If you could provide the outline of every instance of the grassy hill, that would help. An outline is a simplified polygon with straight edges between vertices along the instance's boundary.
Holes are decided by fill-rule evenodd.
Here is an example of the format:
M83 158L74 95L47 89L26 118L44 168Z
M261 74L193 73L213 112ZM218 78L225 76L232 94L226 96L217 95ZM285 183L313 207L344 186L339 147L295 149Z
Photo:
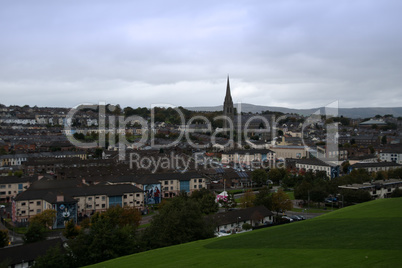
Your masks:
M131 267L135 266L150 267L308 267L402 267L402 198L396 199L387 199L373 201L345 208L310 220L258 230L252 232L194 242L150 251L123 257L94 265L93 267Z

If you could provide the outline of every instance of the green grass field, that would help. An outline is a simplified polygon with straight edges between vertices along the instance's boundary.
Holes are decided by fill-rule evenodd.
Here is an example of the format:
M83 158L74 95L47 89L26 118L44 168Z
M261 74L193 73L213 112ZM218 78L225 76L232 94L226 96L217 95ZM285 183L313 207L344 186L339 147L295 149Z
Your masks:
M93 267L131 267L135 266L148 267L400 267L402 263L402 198L373 201L335 211L310 220L258 230L246 233L194 242L150 251L123 257L94 265Z

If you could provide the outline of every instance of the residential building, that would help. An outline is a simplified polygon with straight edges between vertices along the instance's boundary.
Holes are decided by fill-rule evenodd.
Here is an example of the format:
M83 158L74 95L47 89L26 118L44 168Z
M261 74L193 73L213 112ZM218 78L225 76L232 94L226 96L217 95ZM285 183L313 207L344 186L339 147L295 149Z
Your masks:
M314 172L323 171L326 173L329 178L334 178L339 176L339 166L335 164L333 164L329 162L325 162L319 159L313 158L309 159L302 159L296 160L296 168L299 170L309 171L310 170Z
M385 198L389 197L392 193L394 191L399 188L400 189L402 189L402 180L391 179L389 180L380 180L369 183L358 184L354 184L338 186L338 188L342 189L357 190L364 190L369 192L371 196L375 199Z
M402 165L392 162L371 162L369 163L357 163L350 166L349 169L350 171L354 169L364 169L370 172L386 171L397 168L402 168Z
M260 163L265 162L271 162L275 161L276 155L277 154L273 151L268 149L252 149L248 150L233 150L222 153L222 164L229 164L231 163L243 165L250 165L254 162Z
M396 148L392 148L381 150L380 153L380 160L386 162L393 162L398 164L402 164L402 147L394 147Z
M30 185L33 181L37 180L37 178L35 177L27 177L7 176L3 176L1 177L0 178L0 202L9 202L20 193L26 190Z
M18 268L25 268L32 267L36 259L41 256L44 256L50 248L59 247L63 251L63 241L60 237L55 239L50 239L32 243L22 245L6 247L0 249L0 259L4 265L5 262L9 267Z
M33 216L47 209L52 209L56 210L57 214L53 228L64 228L64 224L71 219L77 221L78 217L104 211L110 207L116 205L134 207L140 209L144 209L144 195L143 190L131 185L104 185L84 186L82 185L78 187L63 188L63 187L54 188L32 187L18 195L14 200L12 209L13 221L17 223L26 222Z
M308 158L309 156L308 151L305 146L274 146L269 149L276 153L276 158L280 159L291 158L301 159L302 158Z
M243 224L247 223L254 227L271 224L273 223L273 213L264 206L258 206L249 208L230 211L216 214L212 215L209 219L215 223L216 227L216 232L232 232L241 231Z

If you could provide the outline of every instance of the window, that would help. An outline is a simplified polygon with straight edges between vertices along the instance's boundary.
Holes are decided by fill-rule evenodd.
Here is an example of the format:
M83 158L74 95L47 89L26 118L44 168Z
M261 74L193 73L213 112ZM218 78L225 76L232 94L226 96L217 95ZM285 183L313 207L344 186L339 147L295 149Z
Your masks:
M197 187L197 185L194 185L195 190Z
M18 184L18 189L21 190L23 189L23 184Z
M99 199L99 196L96 196L96 199Z
M37 209L37 213L41 213L41 209Z
M202 183L202 179L199 179L199 183Z
M22 213L20 214L25 214L27 212L24 210L20 212Z
M173 190L173 186L171 186L171 190Z
M170 184L173 184L173 180L172 181L171 179Z
M22 201L21 206L25 206L26 204L27 203L23 202Z
M136 197L140 197L140 194L136 194Z
M6 185L0 185L0 189L6 188Z
M105 208L105 204L102 204L102 208Z
M92 201L92 197L88 197L88 201Z
M41 201L37 201L37 204L38 206L41 205Z
M196 181L198 180L194 179L194 183L198 182Z
M169 187L164 187L163 189L164 191L168 191Z
M164 181L164 185L168 185L168 181Z
M202 185L199 185L199 189L203 188L202 187Z
M127 195L125 193L124 198L125 199L127 199Z
M102 201L105 201L106 199L106 197L104 196L102 196Z
M10 185L9 183L8 188L11 188L11 184Z

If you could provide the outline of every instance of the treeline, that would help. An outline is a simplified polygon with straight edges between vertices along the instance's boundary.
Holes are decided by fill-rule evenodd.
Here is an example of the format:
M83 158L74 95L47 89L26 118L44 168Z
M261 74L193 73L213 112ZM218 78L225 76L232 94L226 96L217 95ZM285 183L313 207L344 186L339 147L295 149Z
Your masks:
M164 200L159 206L158 212L153 216L149 226L143 230L138 229L141 218L140 212L134 208L115 206L102 213L97 213L77 226L71 221L67 224L63 233L69 239L67 248L58 247L50 249L45 255L37 259L33 267L80 267L139 252L213 237L215 226L213 222L207 221L205 215L218 212L218 206L215 202L215 195L203 188L189 196L185 192L169 200Z

